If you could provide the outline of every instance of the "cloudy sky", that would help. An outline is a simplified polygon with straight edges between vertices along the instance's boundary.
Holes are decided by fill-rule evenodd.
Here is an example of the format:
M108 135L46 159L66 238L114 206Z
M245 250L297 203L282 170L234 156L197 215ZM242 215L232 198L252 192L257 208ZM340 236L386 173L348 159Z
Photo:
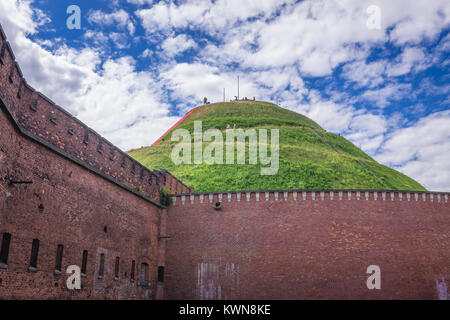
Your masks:
M213 102L223 100L223 87L229 100L236 95L236 75L241 77L241 95L269 101L279 101L280 105L311 117L327 130L343 135L380 162L411 176L431 190L450 191L450 3L446 0L303 0L214 0L157 1L147 0L29 0L0 0L0 20L28 82L33 86L124 150L149 145L191 108L201 103L205 95ZM78 5L81 10L81 30L68 30L66 22L70 15L66 12L69 5ZM380 25L377 29L377 15L372 6L379 8Z

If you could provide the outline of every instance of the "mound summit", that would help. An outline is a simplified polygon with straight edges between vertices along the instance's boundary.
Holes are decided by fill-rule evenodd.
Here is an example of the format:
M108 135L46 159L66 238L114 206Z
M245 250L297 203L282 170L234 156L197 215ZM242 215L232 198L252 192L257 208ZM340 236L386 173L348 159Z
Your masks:
M271 103L256 101L235 101L203 105L192 110L175 126L153 145L129 151L128 154L150 169L166 169L182 180L185 184L193 186L197 192L297 189L360 189L420 191L425 189L422 185L405 175L391 168L380 164L349 141L339 135L328 132L309 118ZM265 176L260 174L261 165L240 164L187 164L175 165L171 158L171 151L178 142L170 140L174 129L185 129L192 133L197 119L202 121L203 130L214 128L221 130L224 134L228 125L243 129L279 129L279 169L277 175ZM204 148L208 143L202 143ZM248 148L246 154L248 158Z

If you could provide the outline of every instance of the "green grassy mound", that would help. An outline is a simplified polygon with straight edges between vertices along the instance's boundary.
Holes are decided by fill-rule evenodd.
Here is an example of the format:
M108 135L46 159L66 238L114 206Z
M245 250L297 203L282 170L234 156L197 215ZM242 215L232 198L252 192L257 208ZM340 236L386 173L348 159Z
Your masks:
M236 123L236 128L249 129L279 129L279 169L277 174L266 176L260 174L261 164L254 165L248 164L248 148L246 148L246 164L239 165L215 164L187 164L175 165L171 159L172 148L179 142L171 141L171 132L153 146L129 151L130 156L151 169L166 169L172 173L188 185L193 186L197 192L229 191L236 190L297 189L367 189L390 190L425 190L425 188L411 178L377 162L343 137L325 131L316 123L307 117L266 102L250 101L240 102L218 103L202 106L193 111L177 128L186 129L193 133L195 119L202 121L203 130L214 128L221 130L225 139L225 130L228 124L232 127ZM209 144L203 142L203 149Z

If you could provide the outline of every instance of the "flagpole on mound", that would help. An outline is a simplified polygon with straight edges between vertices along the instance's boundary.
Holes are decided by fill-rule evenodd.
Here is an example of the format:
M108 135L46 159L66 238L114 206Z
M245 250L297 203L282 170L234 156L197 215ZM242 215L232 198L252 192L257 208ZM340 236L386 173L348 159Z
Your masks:
M237 76L237 98L239 101L239 76Z

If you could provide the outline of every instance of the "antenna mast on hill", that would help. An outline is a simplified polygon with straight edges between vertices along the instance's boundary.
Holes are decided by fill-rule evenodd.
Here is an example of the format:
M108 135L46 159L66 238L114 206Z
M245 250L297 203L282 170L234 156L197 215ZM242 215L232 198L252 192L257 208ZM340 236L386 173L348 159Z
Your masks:
M225 88L223 88L223 101L225 102L226 101L225 94Z
M237 86L238 84L237 89L237 98L239 101L239 76L237 76Z

